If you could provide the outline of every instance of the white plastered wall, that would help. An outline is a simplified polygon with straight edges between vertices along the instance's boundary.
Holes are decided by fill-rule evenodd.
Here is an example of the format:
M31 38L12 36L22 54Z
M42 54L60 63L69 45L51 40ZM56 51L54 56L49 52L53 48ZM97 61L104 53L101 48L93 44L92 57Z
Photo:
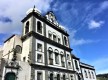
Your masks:
M12 59L13 55L13 49L15 49L16 45L20 45L22 48L22 42L19 36L16 35L14 36L10 39L4 43L3 50L3 58L5 58ZM18 60L20 60L19 58Z
M26 57L25 61L27 62L29 53L30 51L30 42L32 37L31 37L27 39L23 42L23 47L22 52L21 59L23 62L23 58Z

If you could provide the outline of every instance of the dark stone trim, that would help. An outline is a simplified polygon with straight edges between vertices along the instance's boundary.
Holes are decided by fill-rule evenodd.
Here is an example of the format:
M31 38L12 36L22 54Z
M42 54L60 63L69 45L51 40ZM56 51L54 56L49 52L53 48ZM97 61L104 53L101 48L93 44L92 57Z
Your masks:
M66 52L64 49L65 58L66 64L66 68L68 69L67 57Z
M69 49L70 47L70 42L69 37L67 37L68 41Z
M45 80L48 80L48 70L45 70Z
M73 59L80 60L80 58L78 58L73 54L71 52L71 56Z
M47 54L47 45L45 41L44 44L44 57L45 65L48 65ZM44 22L43 24L43 29L45 38L46 36L46 26Z
M47 50L47 45L45 41L44 43L44 57L45 65L48 65L48 61Z
M36 44L36 41L34 37L32 37L32 51L31 55L32 53L32 58L30 59L34 59L31 61L35 62L36 56L35 51L36 47L35 42ZM31 43L31 42L30 41L30 43Z
M46 25L43 21L43 27L44 35L46 38Z
M34 16L32 16L32 24L31 28L32 26L32 31L36 31L36 20Z
M91 67L95 67L88 64L80 62L80 63Z
M45 66L35 64L31 64L32 67L38 69L51 71L57 71L67 73L76 73L76 71L69 70L67 69L63 69L55 67Z
M94 70L96 69L92 68L80 65L81 68L86 68L87 69Z
M40 35L40 34L37 33L33 31L30 32L26 34L28 35L22 36L21 40L22 38L22 42L23 41L27 39L27 37L33 36L37 39L44 41L45 41L45 42L60 48L67 51L71 52L72 50L72 49L57 43L57 42L50 40L50 39Z
M33 15L34 16L42 21L51 27L62 33L67 36L69 36L69 34L60 28L56 25L53 24L46 19L44 19L46 18L40 15L35 12L33 12L29 14L20 22L24 22L23 23L29 18Z
M20 67L16 67L10 66L5 66L6 68L15 69L20 69Z
M13 35L9 37L9 38L4 41L4 43L5 43L13 37L16 35L14 33Z

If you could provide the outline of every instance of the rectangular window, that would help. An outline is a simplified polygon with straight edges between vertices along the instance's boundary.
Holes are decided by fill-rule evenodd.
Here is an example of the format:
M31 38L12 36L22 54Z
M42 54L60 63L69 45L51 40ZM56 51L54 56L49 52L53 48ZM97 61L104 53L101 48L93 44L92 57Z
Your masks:
M71 67L71 62L68 62L68 65L70 69Z
M37 62L41 63L42 61L42 54L37 54Z
M42 73L41 72L37 72L37 80L42 80Z
M57 53L55 53L55 63L58 64L59 64L59 57Z
M42 52L42 44L38 43L37 44L37 50Z
M42 23L39 21L37 21L37 32L41 33L42 35Z
M77 60L75 60L75 65L77 70L79 70Z
M70 76L71 80L73 80L73 75Z
M67 54L67 59L70 59L69 54Z
M67 39L64 35L64 43L67 47Z
M56 35L53 35L53 39L56 43Z

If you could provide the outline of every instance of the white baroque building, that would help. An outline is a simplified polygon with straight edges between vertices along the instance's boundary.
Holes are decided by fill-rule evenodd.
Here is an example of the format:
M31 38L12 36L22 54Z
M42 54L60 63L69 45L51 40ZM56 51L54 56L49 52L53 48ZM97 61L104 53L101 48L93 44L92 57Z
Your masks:
M5 41L3 46L0 50L1 59L0 66L0 80L96 80L96 75L94 67L90 65L80 62L80 58L78 58L71 53L72 49L70 48L69 35L58 23L56 19L56 17L52 11L50 11L44 16L41 15L40 11L34 8L33 8L29 10L28 9L26 17L22 20L23 26L22 34L21 36L15 35L13 35Z

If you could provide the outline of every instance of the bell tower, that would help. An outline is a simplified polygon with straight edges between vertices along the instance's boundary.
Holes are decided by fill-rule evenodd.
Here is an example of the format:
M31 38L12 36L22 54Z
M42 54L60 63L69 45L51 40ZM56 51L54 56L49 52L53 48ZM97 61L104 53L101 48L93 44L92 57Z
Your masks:
M35 43L33 35L34 31L35 33L36 27L36 20L34 15L40 15L40 11L35 8L35 5L34 8L30 8L26 13L26 17L21 21L23 25L22 34L23 47L22 52L21 60L27 62L31 62L36 61L32 59L34 59L33 56L34 58L33 54L35 53L34 49L35 51L34 47L35 49L35 44L34 46Z

